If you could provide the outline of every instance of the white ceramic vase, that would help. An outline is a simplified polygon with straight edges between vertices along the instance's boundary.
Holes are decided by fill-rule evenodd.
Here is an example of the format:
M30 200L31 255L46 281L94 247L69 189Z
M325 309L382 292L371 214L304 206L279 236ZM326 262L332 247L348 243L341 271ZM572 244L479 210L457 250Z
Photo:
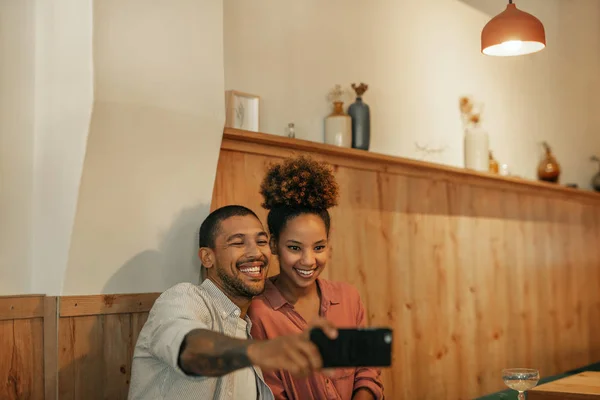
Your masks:
M489 171L489 137L486 131L477 126L469 127L465 130L464 141L464 158L465 168L478 171L485 172Z
M352 146L352 121L350 116L343 111L343 102L335 102L333 112L325 119L325 143L348 148Z

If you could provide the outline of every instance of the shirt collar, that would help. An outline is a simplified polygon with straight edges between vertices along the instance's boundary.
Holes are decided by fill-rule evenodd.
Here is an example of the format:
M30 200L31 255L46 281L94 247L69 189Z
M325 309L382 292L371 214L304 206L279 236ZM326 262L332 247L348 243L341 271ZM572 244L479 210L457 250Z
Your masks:
M274 283L276 277L270 277L265 284L265 290L263 293L264 298L266 299L274 310L277 310L289 303L284 297ZM316 282L321 292L321 308L328 309L330 305L339 304L340 302L338 294L326 280L317 279Z
M240 316L241 312L240 308L231 301L209 278L206 278L200 286L206 291L214 302L220 314L219 316L224 319L233 315L236 317ZM246 320L248 323L249 320L246 315Z

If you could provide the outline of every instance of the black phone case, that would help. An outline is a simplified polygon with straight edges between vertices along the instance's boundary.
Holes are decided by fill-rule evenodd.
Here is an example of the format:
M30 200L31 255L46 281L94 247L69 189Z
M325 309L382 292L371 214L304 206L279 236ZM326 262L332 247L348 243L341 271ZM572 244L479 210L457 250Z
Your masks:
M393 333L391 329L381 328L338 329L338 337L333 340L329 339L320 328L311 329L310 335L310 339L318 348L322 357L324 368L345 367L386 367L391 366L391 360Z

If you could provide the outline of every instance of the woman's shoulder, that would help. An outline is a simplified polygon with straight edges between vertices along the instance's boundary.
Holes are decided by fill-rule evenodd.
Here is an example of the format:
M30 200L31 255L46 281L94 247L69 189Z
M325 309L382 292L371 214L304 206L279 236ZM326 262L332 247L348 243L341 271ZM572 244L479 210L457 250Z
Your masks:
M328 290L334 293L343 297L350 297L361 298L358 289L353 285L347 282L330 280L328 279L319 278L319 283L323 289Z
M357 288L350 283L337 281L324 280L319 282L321 287L323 296L331 305L329 309L328 316L337 326L344 327L354 327L361 324L364 313L364 306Z

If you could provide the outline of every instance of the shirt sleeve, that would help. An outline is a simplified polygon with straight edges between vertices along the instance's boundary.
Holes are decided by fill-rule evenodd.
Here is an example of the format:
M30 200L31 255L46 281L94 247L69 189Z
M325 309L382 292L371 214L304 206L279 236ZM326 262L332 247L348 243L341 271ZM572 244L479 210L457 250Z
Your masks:
M163 293L156 301L150 313L148 320L149 324L149 352L157 358L171 367L182 375L188 376L179 366L178 360L181 345L186 335L194 329L211 329L212 327L210 311L205 301L200 295L196 286L189 284L180 284Z
M365 388L371 391L377 400L380 400L384 398L383 393L383 385L381 379L381 371L377 368L359 367L356 371L354 383L353 392L359 390L357 389ZM364 327L366 323L365 318L364 307L360 298L360 296L357 291L356 293L358 305L357 320L357 325L360 327Z

